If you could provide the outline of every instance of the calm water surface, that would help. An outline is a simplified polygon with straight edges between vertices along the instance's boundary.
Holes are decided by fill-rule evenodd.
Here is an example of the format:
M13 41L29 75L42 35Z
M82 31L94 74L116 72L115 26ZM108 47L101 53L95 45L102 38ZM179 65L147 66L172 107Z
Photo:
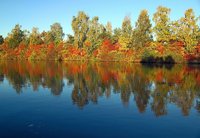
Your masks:
M0 137L57 137L182 137L200 137L200 66L186 66L180 65L168 66L152 66L136 64L122 63L114 63L98 62L94 63L86 62L67 62L63 63L51 62L20 62L8 61L6 62L0 61Z

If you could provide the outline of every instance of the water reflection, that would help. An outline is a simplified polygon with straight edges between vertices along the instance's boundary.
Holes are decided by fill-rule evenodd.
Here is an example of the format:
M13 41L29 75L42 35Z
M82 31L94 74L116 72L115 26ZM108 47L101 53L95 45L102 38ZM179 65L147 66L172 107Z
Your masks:
M18 62L10 61L8 62L0 61L0 83L4 83L5 78L9 83L19 94L24 91L22 89L25 87L32 86L35 91L40 91L37 89L41 86L50 90L53 95L60 95L65 87L64 83L64 79L67 79L67 85L73 86L73 89L71 93L71 97L73 101L78 107L82 108L90 102L97 104L99 97L103 96L105 97L109 97L113 94L120 94L122 103L126 106L130 100L134 100L140 113L144 113L148 105L157 117L159 116L167 114L167 105L170 103L174 104L182 110L183 115L189 115L190 110L193 106L200 114L200 66L186 66L180 65L168 66L154 66L126 63L88 62L67 62L63 63L55 62L34 62L22 61Z

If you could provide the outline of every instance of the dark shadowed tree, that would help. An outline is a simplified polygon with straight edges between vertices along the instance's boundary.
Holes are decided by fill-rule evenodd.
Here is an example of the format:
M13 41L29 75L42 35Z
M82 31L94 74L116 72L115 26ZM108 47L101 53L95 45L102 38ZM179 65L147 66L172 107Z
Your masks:
M0 35L0 45L4 43L4 39L2 35Z

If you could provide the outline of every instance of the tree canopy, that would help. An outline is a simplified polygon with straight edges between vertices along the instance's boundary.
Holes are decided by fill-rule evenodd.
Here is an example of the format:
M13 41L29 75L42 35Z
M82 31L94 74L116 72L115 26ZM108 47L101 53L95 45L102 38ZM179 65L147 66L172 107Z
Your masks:
M18 45L19 47L19 45L23 40L25 36L24 32L25 31L21 30L21 25L18 24L16 25L15 26L12 30L10 34L9 33L6 39L10 48L16 48Z
M171 9L163 6L159 6L153 16L151 21L148 11L144 9L140 13L135 23L134 23L130 16L125 16L120 27L113 28L111 21L102 25L98 16L89 17L84 11L80 11L77 15L72 18L71 26L72 28L73 34L67 34L65 40L63 29L60 23L56 22L51 25L49 30L47 30L40 32L37 27L33 27L31 32L22 29L21 25L17 24L7 36L5 39L0 35L0 43L1 47L0 52L0 58L22 59L53 60L85 60L87 59L109 61L117 61L121 60L125 61L148 62L157 62L161 63L165 62L169 63L182 62L189 62L200 63L200 17L196 16L193 9L187 9L181 18L173 21L170 18Z
M152 30L151 26L152 27L149 17L147 10L142 10L136 23L134 33L134 45L137 49L146 46L144 45L151 42L153 37L152 36L152 32L151 28Z

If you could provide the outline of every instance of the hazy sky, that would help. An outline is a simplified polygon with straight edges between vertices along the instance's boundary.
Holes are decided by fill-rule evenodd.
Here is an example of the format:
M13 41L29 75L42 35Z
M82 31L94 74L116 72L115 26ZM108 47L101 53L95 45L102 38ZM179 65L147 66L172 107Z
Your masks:
M44 30L49 30L51 24L55 22L61 23L65 33L72 33L71 24L72 16L77 15L78 11L84 11L91 17L95 16L99 16L100 22L104 24L108 21L112 22L113 27L120 27L123 19L125 15L130 15L132 20L132 24L134 25L141 10L146 9L148 10L151 18L156 9L160 5L168 7L172 9L171 14L171 20L177 19L184 15L184 11L189 8L193 8L195 12L196 16L200 14L200 0L0 0L0 35L6 36L16 24L22 25L22 29L26 29L31 30L32 27L39 27L40 32Z

